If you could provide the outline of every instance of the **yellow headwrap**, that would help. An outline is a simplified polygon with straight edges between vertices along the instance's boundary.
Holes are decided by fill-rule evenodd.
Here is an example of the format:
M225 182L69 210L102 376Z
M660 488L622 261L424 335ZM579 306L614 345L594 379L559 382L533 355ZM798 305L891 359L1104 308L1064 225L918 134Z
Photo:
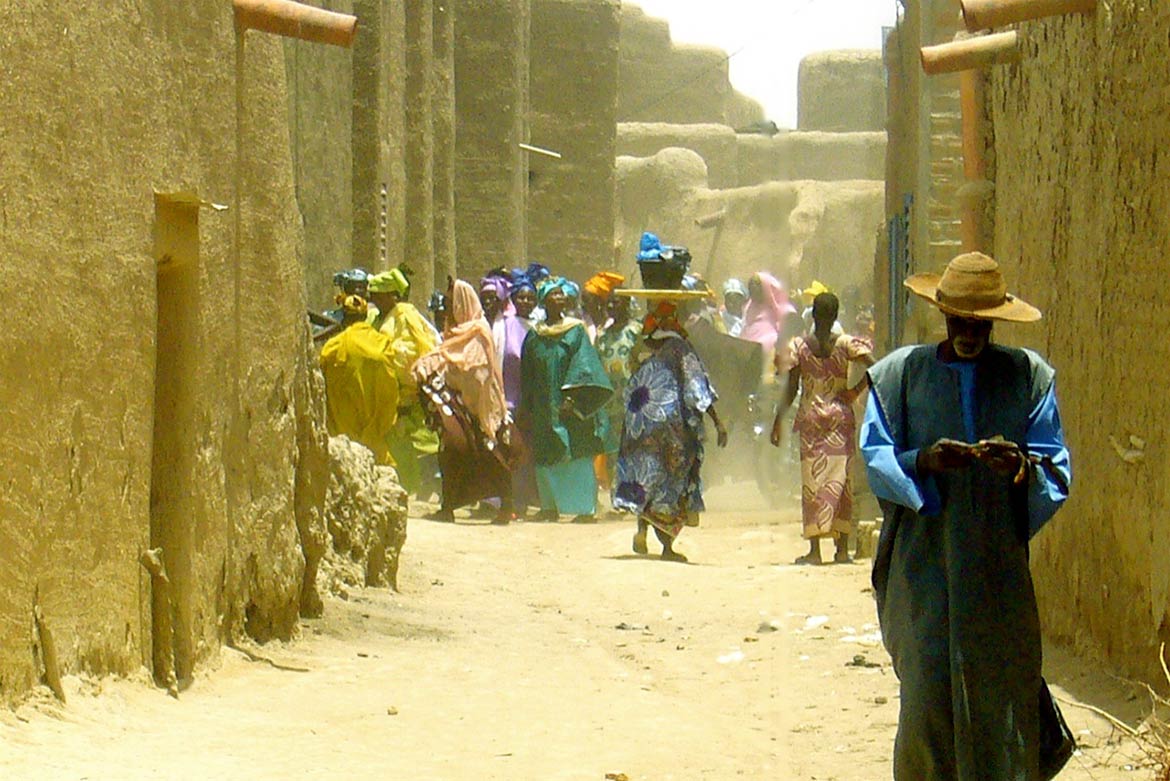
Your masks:
M817 296L823 293L832 292L829 288L818 280L814 280L810 285L801 292L802 302L807 306L811 306Z
M604 271L595 275L585 282L583 287L585 291L597 296L603 300L608 299L614 290L625 282L625 276L611 271Z
M368 306L366 301L362 297L355 295L347 295L342 302L343 311L347 315L365 317L368 311Z
M404 297L409 289L409 281L399 268L395 268L370 277L368 285L370 293L396 293Z

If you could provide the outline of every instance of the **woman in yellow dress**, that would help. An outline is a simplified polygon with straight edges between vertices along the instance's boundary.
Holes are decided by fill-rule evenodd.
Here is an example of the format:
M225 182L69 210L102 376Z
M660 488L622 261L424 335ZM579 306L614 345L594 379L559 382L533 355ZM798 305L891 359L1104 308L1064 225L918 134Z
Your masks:
M399 386L397 421L390 437L390 452L397 468L400 482L408 493L415 493L420 486L422 472L419 459L436 456L439 446L438 435L427 426L425 410L420 400L417 381L412 375L412 370L418 358L433 351L438 340L434 329L418 310L407 299L410 287L406 275L398 268L372 276L369 281L370 298L380 311L370 324L391 341L394 369Z
M320 361L326 384L327 426L330 436L344 435L370 449L380 464L393 464L388 447L389 437L395 425L399 398L399 388L394 369L391 342L366 322L367 304L360 296L351 295L344 298L342 308L344 330L326 342L321 352Z

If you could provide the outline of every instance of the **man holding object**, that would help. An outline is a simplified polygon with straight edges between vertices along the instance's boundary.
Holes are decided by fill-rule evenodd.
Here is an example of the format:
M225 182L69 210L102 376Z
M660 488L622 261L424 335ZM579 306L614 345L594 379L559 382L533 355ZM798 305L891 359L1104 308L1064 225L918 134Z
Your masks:
M1040 311L1008 293L996 261L980 253L968 253L951 260L943 275L921 274L908 279L905 286L946 315L947 339L940 344L900 348L869 370L873 395L861 431L861 448L872 490L882 503L885 519L874 564L873 581L883 636L901 684L901 704L892 775L900 781L1030 780L1051 778L1072 752L1071 740L1042 743L1053 727L1052 700L1041 677L1041 644L1038 614L1028 563L1028 542L1067 498L1071 472L1056 402L1053 369L1036 353L990 343L994 321L1035 322Z

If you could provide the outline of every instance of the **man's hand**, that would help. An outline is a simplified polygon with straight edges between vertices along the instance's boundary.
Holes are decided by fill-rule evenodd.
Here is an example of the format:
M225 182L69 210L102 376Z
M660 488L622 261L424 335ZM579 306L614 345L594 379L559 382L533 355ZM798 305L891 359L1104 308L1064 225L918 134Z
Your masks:
M716 429L717 441L718 447L722 448L727 446L728 440L728 432L722 425L718 425Z
M955 440L943 438L931 445L920 450L917 457L917 470L921 473L937 473L961 470L969 467L975 462L976 458L975 446Z
M773 446L779 447L781 443L783 430L781 417L778 415L775 420L771 430L770 441Z
M559 414L561 418L565 418L575 416L576 412L576 409L571 397L565 396L562 400L559 410Z
M979 441L973 448L975 458L994 472L1005 477L1012 477L1015 482L1021 482L1021 472L1026 478L1024 454L1016 443L1000 439Z

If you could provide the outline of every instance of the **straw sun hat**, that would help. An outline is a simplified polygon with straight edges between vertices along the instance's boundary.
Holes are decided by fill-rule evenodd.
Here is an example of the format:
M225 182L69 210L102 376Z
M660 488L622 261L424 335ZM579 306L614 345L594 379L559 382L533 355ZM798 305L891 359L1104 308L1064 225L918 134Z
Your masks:
M945 313L966 318L1015 322L1034 322L1042 319L1040 310L1007 292L1005 282L996 261L983 253L973 252L959 255L950 261L942 275L927 273L913 275L905 280L904 285L914 293Z

